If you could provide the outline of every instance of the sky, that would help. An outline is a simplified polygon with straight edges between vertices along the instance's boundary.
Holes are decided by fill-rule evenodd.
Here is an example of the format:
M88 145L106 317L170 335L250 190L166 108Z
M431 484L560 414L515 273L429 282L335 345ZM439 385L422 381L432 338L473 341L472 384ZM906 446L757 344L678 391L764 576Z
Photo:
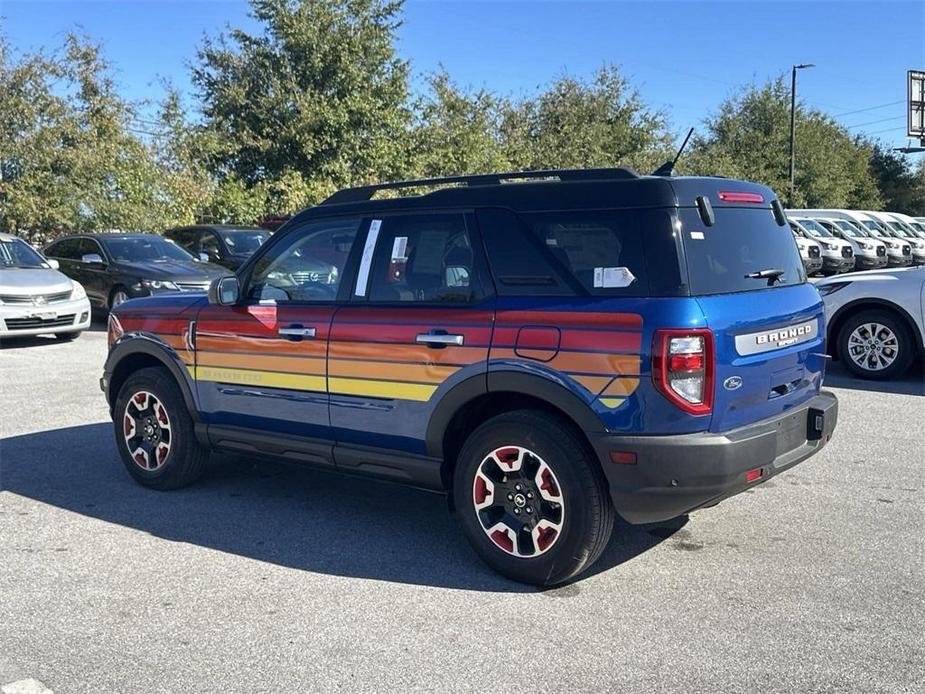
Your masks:
M824 111L856 133L863 132L893 147L911 144L906 135L906 70L925 69L925 0L816 2L809 0L700 2L546 1L406 0L398 46L400 55L411 62L414 87L421 88L424 76L443 66L458 84L513 95L531 95L561 75L589 78L604 64L619 65L650 106L664 110L679 137L690 127L702 128L702 121L741 86L789 74L792 64L814 63L816 67L798 72L798 99ZM246 2L235 0L128 0L88 1L0 0L0 27L16 50L58 47L67 31L79 30L99 42L113 66L121 94L134 101L155 101L163 95L161 80L166 78L192 98L188 67L204 35L218 36L228 25L256 30Z

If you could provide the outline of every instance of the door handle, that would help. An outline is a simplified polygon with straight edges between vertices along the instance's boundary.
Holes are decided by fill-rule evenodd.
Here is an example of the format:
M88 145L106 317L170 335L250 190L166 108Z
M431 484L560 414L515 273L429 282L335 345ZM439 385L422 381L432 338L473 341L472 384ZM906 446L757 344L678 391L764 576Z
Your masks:
M461 346L464 344L464 336L460 334L448 334L444 332L429 332L416 335L416 343L430 345L428 346L443 347L448 345Z
M316 335L316 328L312 327L304 327L300 325L289 325L291 326L281 327L278 330L278 334L290 338L314 338Z

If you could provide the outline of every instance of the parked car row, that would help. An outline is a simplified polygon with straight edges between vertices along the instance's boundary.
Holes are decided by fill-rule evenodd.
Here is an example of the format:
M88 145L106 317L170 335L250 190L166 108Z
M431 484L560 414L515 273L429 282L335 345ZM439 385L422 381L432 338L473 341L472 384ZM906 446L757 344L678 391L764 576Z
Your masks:
M55 240L40 253L22 239L10 234L0 234L0 326L0 337L54 334L63 339L73 339L90 326L91 309L109 310L130 299L172 292L206 291L214 278L229 275L270 237L266 229L222 225L185 227L168 230L163 236L150 233L107 233L71 235Z
M879 269L885 267L907 267L913 265L925 265L925 222L899 213L829 209L788 209L788 218L799 248L804 267L809 275L820 273L826 275L857 270Z

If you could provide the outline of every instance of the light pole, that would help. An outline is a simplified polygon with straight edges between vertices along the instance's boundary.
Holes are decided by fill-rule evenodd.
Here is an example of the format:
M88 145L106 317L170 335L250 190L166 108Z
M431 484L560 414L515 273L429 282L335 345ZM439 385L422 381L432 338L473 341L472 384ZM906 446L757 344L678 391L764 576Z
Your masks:
M789 182L788 207L792 208L794 203L794 181L795 159L795 112L796 90L796 78L797 70L815 67L815 64L799 64L792 66L791 99L790 124L790 145L789 168Z

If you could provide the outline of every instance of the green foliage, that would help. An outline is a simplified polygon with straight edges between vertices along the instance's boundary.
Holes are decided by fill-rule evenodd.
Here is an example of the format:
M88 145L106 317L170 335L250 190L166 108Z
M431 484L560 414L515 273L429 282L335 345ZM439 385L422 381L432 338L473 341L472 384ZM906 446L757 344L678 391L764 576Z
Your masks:
M879 146L874 146L870 165L884 200L884 208L913 216L925 216L925 159L920 159L918 167L913 168L905 157Z
M760 87L754 86L723 102L717 113L706 121L706 134L694 139L691 154L682 159L681 168L686 172L748 179L770 185L785 201L789 187L790 87L782 77ZM847 130L822 113L798 104L796 110L794 207L839 207L861 209L877 209L881 203L875 182L868 168L871 153L869 145L851 138Z
M401 158L410 113L407 107L409 66L395 56L394 43L401 2L383 2L379 0L252 0L253 16L262 23L263 33L255 35L236 29L215 41L207 39L199 51L199 62L193 69L193 79L202 100L206 128L215 133L222 144L210 161L218 175L233 174L251 186L296 171L308 179L326 181L332 189L352 182L392 177ZM316 191L315 185L307 185L305 191Z
M570 77L561 77L535 99L525 99L507 106L504 110L501 127L505 156L520 168L533 169L632 166L645 173L655 169L670 155L672 137L667 129L664 115L649 109L616 67L604 67L589 83Z

